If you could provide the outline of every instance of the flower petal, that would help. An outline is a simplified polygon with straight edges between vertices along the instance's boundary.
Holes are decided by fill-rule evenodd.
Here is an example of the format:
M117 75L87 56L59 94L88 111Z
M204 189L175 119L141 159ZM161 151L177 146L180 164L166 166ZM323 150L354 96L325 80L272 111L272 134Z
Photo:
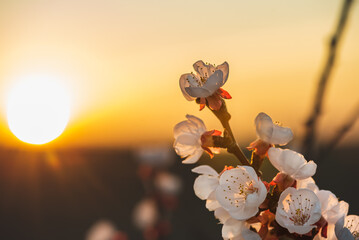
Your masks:
M186 91L185 89L190 86L191 86L188 81L188 77L189 77L192 75L188 73L186 74L181 75L179 82L180 88L184 97L189 101L193 101L195 98L190 96Z
M258 137L264 141L269 142L271 136L273 132L273 122L271 118L266 114L263 112L262 112L258 114L255 119L256 132Z
M258 213L258 207L254 207L242 206L244 207L240 207L236 210L233 210L229 211L230 215L235 219L243 221L248 219L254 216Z
M347 216L346 218L343 217L338 220L335 225L335 234L338 240L355 240L355 239L352 234L350 230L349 229L345 227L345 220L349 217L351 216Z
M350 229L349 230L355 238L356 238L359 232L359 216L355 215L350 215L345 217L344 227L348 229Z
M249 174L247 173L247 169L252 167L242 166L238 166L240 167L230 169L223 172L220 178L220 184L223 185L227 185L229 181L233 178L237 179L238 180L247 181L247 177Z
M322 215L329 224L334 224L342 217L347 215L349 206L348 203L347 203L343 201L339 202L337 198L332 192L325 190L321 190L317 192L317 195L321 203Z
M262 204L265 199L267 194L267 190L265 186L258 178L253 168L248 166L239 166L239 167L224 171L220 177L219 182L220 185L216 188L216 198L223 208L227 210L233 218L240 220L246 220L255 215L258 211L260 204Z
M217 70L221 70L223 73L223 81L222 85L224 85L228 78L229 72L229 64L226 62L222 63L222 64L217 66L216 69Z
M217 188L218 184L218 177L216 177L205 175L201 175L197 177L194 184L194 191L197 197L198 197L203 200L207 199L212 192Z
M193 155L191 155L181 162L184 164L193 164L197 162L199 160L203 153L203 150L202 149L198 149Z
M178 144L192 146L196 146L200 145L200 143L198 138L199 137L193 134L189 134L185 133L178 136L175 141L177 145Z
M297 180L296 188L298 189L302 188L306 188L313 191L313 192L317 193L319 190L318 186L315 183L314 179L311 177L308 178L300 180Z
M252 231L248 229L244 229L241 234L243 239L246 240L261 240L261 238L259 234Z
M208 65L206 64L201 60L198 61L193 64L193 66L194 70L203 78L207 78L211 76L215 71L215 67L211 64Z
M272 119L266 114L262 112L260 113L259 113L255 119L255 121L257 136L264 141L271 144L275 144L284 145L291 141L293 137L293 134L290 128L279 126L273 123Z
M293 176L294 178L299 180L301 179L305 179L309 177L312 177L316 172L317 166L313 161L309 161L309 162L303 165Z
M341 228L341 231L336 232L336 236L338 240L356 240L351 233L347 228L343 228L342 230Z
M174 130L174 138L176 138L180 135L184 133L188 133L197 135L199 136L203 134L206 130L206 128L204 122L200 119L192 115L188 115L188 113L186 116L187 120L181 122L175 125Z
M328 220L326 221L329 221L333 222L335 218L337 220L339 219L338 216L346 216L348 213L349 205L348 203L344 201L340 201L338 205L331 209L331 212L333 217L330 216L328 212Z
M190 123L187 120L180 122L175 125L173 130L174 134L174 138L176 138L180 135L184 133L194 133L194 129L192 129L191 125L190 127Z
M274 144L285 145L293 139L293 133L291 129L287 127L284 127L273 124L273 132L270 141L271 144Z
M273 166L278 170L281 171L283 171L283 168L284 166L282 154L283 150L279 148L271 147L268 151L268 158Z
M207 130L202 120L194 116L190 115L186 115L187 120L181 122L175 125L174 130L174 134L175 140L173 146L175 149L176 153L182 157L189 157L182 163L196 163L204 151L201 147L201 135Z
M243 221L236 220L232 218L229 218L224 224L222 230L222 237L225 238L233 238L239 236L244 228L245 228L245 225Z
M305 179L314 175L316 170L316 165L313 161L307 162L304 157L304 156L294 151L287 149L283 149L271 147L268 151L268 157L273 166L279 170L279 171L289 175L295 179Z
M276 148L276 151L281 151L281 156L280 154L282 165L282 171L290 175L294 176L306 163L304 156L296 152L289 149L282 149ZM304 179L312 176L308 176L304 178L302 179ZM272 151L274 151L273 148Z
M195 116L187 114L186 117L190 122L194 124L197 129L197 132L201 134L206 131L206 127L203 121L199 118Z
M323 228L320 229L318 233L314 238L314 240L338 240L336 236L335 237L335 233L334 229L335 225L333 224L328 224L326 232L327 237L321 235L323 234L322 232Z
M190 96L194 98L198 98L198 97L202 98L203 97L205 98L211 95L213 93L211 92L207 89L202 87L186 87L185 90L188 94Z
M192 172L200 174L208 175L213 176L217 176L215 177L219 176L219 175L216 170L215 170L211 167L207 165L202 165L197 167L196 167L192 169Z
M194 154L199 150L202 148L200 148L195 146L187 145L183 145L175 141L173 146L175 150L175 151L179 156L183 158Z
M307 234L312 228L316 227L313 224L317 222L321 217L321 208L319 199L313 191L306 189L297 189L290 187L281 193L279 200L275 219L281 227L287 228L290 233Z
M262 203L259 204L262 204L265 200L267 196L268 192L266 187L262 181L260 179L259 182L257 186L258 188L258 196L257 201Z
M209 77L205 83L204 82L203 88L207 89L211 94L211 95L217 91L223 84L223 72L219 70L217 70Z
M221 207L220 207L216 209L214 213L215 217L220 221L220 223L224 224L227 220L231 218L230 214L225 209Z
M206 201L206 207L209 211L213 211L219 208L221 208L221 206L217 200L215 195L215 191L213 191L208 197Z

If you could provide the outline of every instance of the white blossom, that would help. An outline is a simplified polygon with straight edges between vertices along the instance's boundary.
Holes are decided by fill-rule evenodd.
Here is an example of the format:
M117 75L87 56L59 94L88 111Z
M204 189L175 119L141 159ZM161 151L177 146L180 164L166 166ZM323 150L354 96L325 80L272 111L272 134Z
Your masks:
M326 237L322 235L323 228L321 228L317 235L314 238L314 240L338 240L337 236L336 238L334 227L335 229L335 224L328 224L326 231Z
M198 197L203 200L205 200L209 198L212 193L214 193L214 192L219 184L219 175L214 169L209 166L205 165L201 165L193 169L191 171L202 175L197 177L194 183L194 191L197 197ZM216 201L216 199L212 197L212 201Z
M330 224L334 224L342 217L347 215L349 207L349 204L344 201L338 201L338 199L334 194L329 191L325 190L321 190L316 193L321 203L322 215L326 221Z
M297 180L296 187L297 189L304 188L311 190L315 193L316 193L320 190L319 189L314 180L312 177L309 177L309 178Z
M143 230L152 226L155 225L158 219L159 215L158 211L157 206L154 200L150 199L145 199L143 200L137 204L133 212L133 220L136 227Z
M312 230L316 226L314 225L321 217L321 207L319 199L313 191L306 189L297 189L290 187L283 191L278 202L278 205L276 213L276 220L278 224L287 229L291 233L305 234Z
M255 215L258 211L260 206L265 199L267 194L267 190L264 184L258 177L253 168L248 166L237 166L239 167L225 171L220 177L219 181L219 185L216 189L216 198L219 203L224 209L228 211L231 216L232 217L238 220L246 220Z
M310 178L305 179L297 181L297 189L305 188L306 189L312 190L318 197L320 201L321 205L322 215L325 220L330 224L335 224L340 218L344 216L344 217L348 214L349 204L344 201L339 201L337 197L331 192L327 190L319 190L318 186L315 183L314 179L310 177Z
M293 136L293 134L290 128L280 126L272 121L272 120L266 113L260 112L255 119L256 132L258 137L259 138L263 141L270 144L274 144L285 145L290 141L292 140Z
M335 225L335 234L338 240L355 240L359 239L359 216L353 215L348 215L350 216L343 217L339 219Z
M196 163L199 159L204 151L201 145L201 135L206 132L206 127L202 120L194 116L190 115L186 115L188 120L183 121L177 124L174 128L174 136L175 140L174 144L174 148L177 154L186 159L181 162L188 164Z
M224 239L239 240L259 240L261 239L259 235L255 232L249 230L250 225L246 223L243 221L237 220L231 217L228 211L221 207L220 207L215 210L215 217L219 220L222 225L223 223L222 232L222 236Z
M222 208L218 201L217 202L215 191L213 191L208 197L206 200L206 208L210 211L214 211L218 209L218 208Z
M224 224L222 230L222 236L224 239L237 240L261 240L260 236L256 233L250 230L249 231L249 226L244 221L240 221L232 218L229 218Z
M297 181L297 189L304 188L312 190L318 197L321 204L321 213L323 217L328 223L326 231L327 233L327 237L322 236L322 229L320 229L319 233L315 236L314 240L337 240L334 230L336 222L341 218L346 216L348 212L349 205L344 201L338 201L338 198L334 194L329 191L325 190L321 190L320 191L313 178L308 178L306 179Z
M224 85L227 80L229 71L229 66L227 62L224 63L216 67L211 64L207 65L201 60L193 64L193 67L196 73L188 73L181 76L179 81L180 87L185 98L190 101L196 98L206 98L210 96L215 93L218 89Z
M230 216L229 212L220 206L216 209L215 208L214 215L216 219L218 219L221 224L224 224L227 220L232 219L234 219Z
M321 209L323 218L328 222L327 231L327 238L326 238L321 235L322 231L322 229L321 228L320 232L316 235L315 240L337 240L337 238L335 234L335 223L340 219L346 216L348 212L349 205L345 201L341 201L339 202L337 197L332 193L330 191L322 190L321 190L316 192L317 195L321 203Z
M86 240L109 240L114 238L117 232L117 230L114 225L110 222L106 220L101 220L97 222L89 229L89 230L86 237Z
M192 169L192 171L201 175L196 178L194 185L194 190L196 195L201 199L206 201L206 206L210 211L214 211L215 217L223 224L222 231L222 235L224 239L239 240L261 240L258 234L254 232L249 230L249 226L242 221L237 220L233 218L229 212L220 205L216 198L216 190L219 185L219 175L211 166L203 165ZM226 170L225 172L230 171Z
M288 175L297 180L305 179L314 175L316 171L317 165L312 161L307 162L303 155L291 150L271 147L268 151L268 157L273 166L280 171Z
M157 189L163 193L168 194L177 194L181 188L182 184L181 180L179 177L167 172L161 172L157 174L155 178L154 183Z

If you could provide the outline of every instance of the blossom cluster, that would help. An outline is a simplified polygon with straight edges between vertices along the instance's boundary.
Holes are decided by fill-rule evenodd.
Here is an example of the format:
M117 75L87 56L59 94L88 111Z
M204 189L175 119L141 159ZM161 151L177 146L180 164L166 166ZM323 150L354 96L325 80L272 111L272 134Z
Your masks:
M236 155L242 164L237 166L227 166L220 172L207 165L200 165L191 170L198 175L194 183L194 193L201 199L206 201L205 207L210 211L214 211L214 215L222 225L222 239L238 239L251 240L262 239L273 240L282 238L291 239L299 239L336 240L350 240L359 239L359 216L348 215L349 204L340 200L331 192L327 190L320 190L313 179L317 166L314 161L307 161L303 155L285 147L293 138L293 132L289 128L272 121L271 117L261 111L254 120L257 138L246 148L252 152L251 161L247 160L241 151L233 136L228 123L230 116L225 105L224 99L231 99L230 94L221 88L228 79L229 71L229 66L226 62L216 67L210 64L206 64L202 61L198 61L193 65L195 73L183 74L180 78L180 87L185 98L190 101L195 100L200 106L200 111L207 106L222 123L224 131L212 130L207 130L203 121L195 116L187 115L187 120L178 123L174 128L174 148L177 154L183 158L183 164L195 164L205 151L212 157L221 148L227 149L227 151ZM262 180L260 169L263 161L269 161L279 172L269 183Z
M142 183L145 192L143 197L135 206L132 213L133 223L136 228L142 232L143 239L147 240L166 239L171 232L172 227L171 222L171 218L173 211L178 207L178 195L181 189L182 183L180 178L169 170L170 165L173 164L173 153L169 151L168 146L153 146L149 147L142 147L137 150L138 167L137 174Z

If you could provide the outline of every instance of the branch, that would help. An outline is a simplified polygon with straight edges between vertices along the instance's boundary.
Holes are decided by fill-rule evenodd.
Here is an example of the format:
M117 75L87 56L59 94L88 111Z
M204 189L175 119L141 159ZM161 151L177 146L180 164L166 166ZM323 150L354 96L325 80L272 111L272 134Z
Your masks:
M225 101L221 99L222 103L221 109L217 110L212 110L207 103L208 110L209 108L220 121L225 131L224 133L231 139L231 144L227 147L227 151L235 155L241 163L243 165L251 166L248 160L240 148L235 139L229 123L231 116L228 112L227 109Z
M354 110L351 115L344 124L340 127L336 133L332 138L326 145L326 146L322 148L318 157L318 161L325 158L338 144L343 138L350 129L354 126L356 121L359 117L359 102L358 102L354 109Z
M353 4L354 0L344 0L344 2L336 29L330 40L328 47L328 55L323 69L321 75L319 79L317 90L312 111L306 123L306 130L302 146L303 146L303 154L310 158L313 153L313 146L315 142L316 136L315 130L318 122L319 117L322 111L323 102L326 90L333 68L336 59L337 51L338 46L342 38L342 35L345 28L352 4Z

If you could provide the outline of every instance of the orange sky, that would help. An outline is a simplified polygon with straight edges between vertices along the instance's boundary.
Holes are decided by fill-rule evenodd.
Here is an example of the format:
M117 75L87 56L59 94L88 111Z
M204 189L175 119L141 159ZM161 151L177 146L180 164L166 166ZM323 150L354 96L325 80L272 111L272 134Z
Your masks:
M255 137L253 120L258 112L265 111L275 119L292 128L296 134L296 140L300 139L311 102L315 85L322 63L325 45L337 19L341 4L338 0L267 1L209 0L204 2L199 0L147 1L142 0L122 1L115 0L97 1L1 0L0 5L0 85L1 89L0 122L0 138L3 145L11 145L19 143L8 130L5 111L6 97L11 86L22 77L36 73L52 74L63 80L72 97L72 113L70 122L64 134L51 144L62 146L125 146L172 140L172 128L178 122L183 120L186 113L194 114L204 119L209 129L221 127L208 110L198 112L198 106L184 100L178 86L180 74L192 71L192 64L199 59L217 64L227 61L230 66L229 80L224 87L234 98L227 103L233 116L232 121L233 128L239 140L246 141ZM325 139L347 116L358 100L359 80L359 49L357 45L359 38L359 5L355 4L352 13L328 93L320 128L321 138ZM359 123L346 138L344 143L359 142Z

